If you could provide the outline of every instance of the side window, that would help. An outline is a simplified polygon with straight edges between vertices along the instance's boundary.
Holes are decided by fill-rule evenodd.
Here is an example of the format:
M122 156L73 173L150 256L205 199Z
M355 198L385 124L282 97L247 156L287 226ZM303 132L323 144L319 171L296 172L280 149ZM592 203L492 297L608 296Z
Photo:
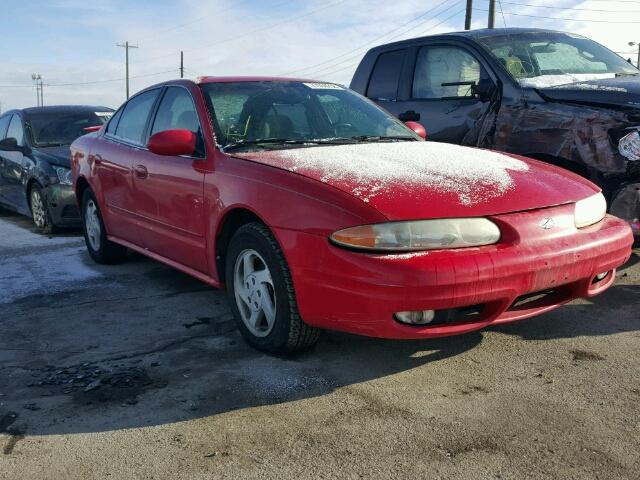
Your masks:
M195 106L191 96L188 91L180 87L169 87L166 91L160 103L154 122L151 133L153 134L162 131L173 129L186 129L200 135L200 126Z
M6 138L15 138L19 146L24 146L24 132L21 120L19 116L14 114L11 119L6 136Z
M371 75L367 92L367 97L377 100L395 100L397 96L397 92L403 64L406 54L406 49L402 49L381 54L376 61L373 71Z
M418 52L415 69L412 91L412 97L418 99L436 99L458 97L473 97L471 84L455 85L448 85L463 82L479 82L481 75L481 66L475 58L463 49L456 47L422 47Z
M0 140L4 139L5 138L5 134L11 118L11 115L6 115L0 118Z
M130 141L137 144L142 144L146 126L149 115L160 90L158 88L135 96L125 106L115 131L115 135L120 138Z
M120 118L124 109L125 108L120 108L113 116L109 122L107 126L106 133L111 135L115 135L115 132Z

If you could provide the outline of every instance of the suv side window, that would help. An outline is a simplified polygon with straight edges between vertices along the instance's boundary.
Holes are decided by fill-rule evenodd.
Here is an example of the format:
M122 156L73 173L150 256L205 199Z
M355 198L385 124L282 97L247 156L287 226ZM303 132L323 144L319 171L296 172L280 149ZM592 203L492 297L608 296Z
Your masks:
M6 136L6 138L15 138L18 146L24 146L24 131L21 119L18 115L14 114L11 119Z
M2 140L5 138L5 134L11 118L11 115L6 115L2 117L0 117L0 140Z
M472 89L470 84L462 85L445 85L448 84L462 82L479 82L481 75L481 67L478 61L470 54L462 48L450 46L420 47L417 57L412 88L412 98L417 99L467 98L473 97Z
M380 54L377 59L370 78L366 96L375 100L396 100L398 87L404 61L406 54L406 49L402 49Z
M117 137L139 145L143 143L147 121L156 99L159 93L160 89L155 89L140 94L132 98L125 106L116 128L115 135Z

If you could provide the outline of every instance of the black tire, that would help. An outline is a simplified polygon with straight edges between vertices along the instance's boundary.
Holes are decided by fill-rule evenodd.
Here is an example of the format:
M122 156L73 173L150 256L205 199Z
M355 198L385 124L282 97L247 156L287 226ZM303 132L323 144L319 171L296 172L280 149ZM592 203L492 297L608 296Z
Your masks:
M32 214L32 218L37 231L43 234L50 234L54 233L58 230L54 224L51 218L48 202L39 184L34 183L29 191L29 206Z
M96 263L103 264L115 264L123 262L126 258L127 252L127 248L108 240L106 236L106 231L97 200L93 192L88 187L83 193L81 205L82 221L83 232L87 248L90 255ZM87 210L89 206L95 206L95 211L99 228L99 245L95 248L89 236L87 222Z
M228 295L232 310L240 331L247 343L256 349L275 354L288 354L311 348L318 340L321 330L305 324L299 313L290 271L282 251L275 238L268 228L263 224L255 222L244 225L237 230L231 239L225 260L226 283ZM275 297L275 322L270 332L265 336L258 336L252 333L246 326L239 309L236 299L234 278L236 261L240 254L249 249L255 250L264 260L270 272L273 283L273 290Z

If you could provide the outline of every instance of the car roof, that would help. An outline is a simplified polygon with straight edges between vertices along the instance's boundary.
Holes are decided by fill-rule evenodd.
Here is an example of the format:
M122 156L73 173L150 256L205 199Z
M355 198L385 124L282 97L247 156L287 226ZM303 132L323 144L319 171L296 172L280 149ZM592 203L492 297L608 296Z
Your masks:
M401 46L415 43L422 40L433 39L468 38L466 39L476 40L480 38L531 33L544 33L563 34L567 32L548 29L528 28L521 28L513 27L511 28L488 28L444 33L440 34L424 36L385 44L373 48L370 50L377 50L382 48L386 48L390 46Z
M103 106L81 105L51 105L53 106L31 107L17 110L21 111L27 115L31 115L41 113L64 113L68 112L103 111L113 111L112 108Z
M236 83L247 82L308 82L318 83L319 81L311 79L286 77L272 76L205 76L197 78L196 83L200 84L215 83L227 83L232 82ZM336 83L334 82L320 82L323 83Z

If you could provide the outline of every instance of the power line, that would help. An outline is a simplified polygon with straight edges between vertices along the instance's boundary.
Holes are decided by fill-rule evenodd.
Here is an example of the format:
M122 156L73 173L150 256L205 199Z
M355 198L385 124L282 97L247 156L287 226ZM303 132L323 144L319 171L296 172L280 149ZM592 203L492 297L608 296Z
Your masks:
M520 16L524 17L545 19L560 20L576 22L600 23L615 24L640 24L640 21L614 21L600 20L582 19L578 19L562 17L555 17L534 15L526 14L522 14L510 12L504 12L505 15ZM487 12L490 10L484 9L474 8L474 10Z
M342 54L319 63L298 69L286 72L280 75L286 76L309 70L313 71L317 67L331 63L338 59L345 57L353 53L363 49L392 33L424 17L433 11L443 6L452 0L444 0L434 7L404 23L387 31L383 34L376 37L361 45ZM401 33L403 34L418 27L424 23L424 22L411 28ZM448 7L451 8L460 3L460 0ZM446 12L449 9L447 9L439 14ZM341 64L345 62L337 62ZM349 59L345 59L346 62ZM336 66L334 64L330 66Z
M569 7L555 6L535 4L525 3L512 2L508 1L502 1L501 3L509 5L524 6L530 7L551 9L558 10L583 11L592 12L620 13L640 13L640 10L620 10L602 9L580 8Z

